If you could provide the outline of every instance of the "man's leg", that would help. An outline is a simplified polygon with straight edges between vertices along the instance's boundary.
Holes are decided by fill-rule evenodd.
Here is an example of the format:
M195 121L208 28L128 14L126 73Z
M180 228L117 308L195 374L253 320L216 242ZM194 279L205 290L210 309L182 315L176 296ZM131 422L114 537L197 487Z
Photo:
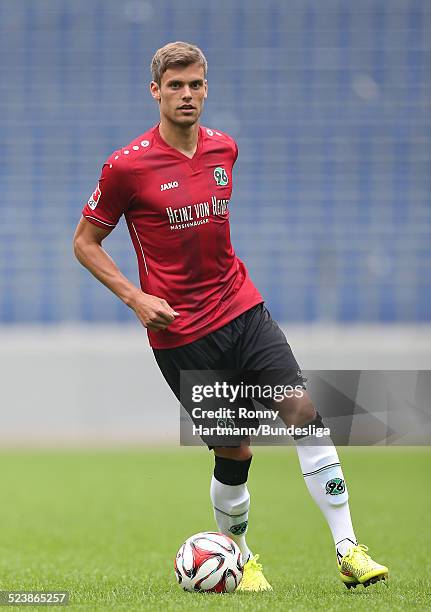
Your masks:
M248 517L250 502L250 497L247 485L248 473L252 458L252 453L248 444L244 444L237 448L219 447L214 447L215 463L214 473L212 477L210 493L215 517L219 530L233 539L239 545L244 563L249 560L252 554L246 542L246 535L248 527Z
M244 564L244 576L238 588L240 590L252 591L269 590L271 586L264 577L261 565L257 563L258 554L254 557L245 540L248 527L248 517L250 502L250 497L247 485L248 473L252 458L252 454L248 440L237 447L214 447L215 463L214 473L211 482L210 494L214 510L214 515L220 532L232 538L238 545L241 551Z
M321 510L333 535L338 561L347 553L349 548L358 543L353 529L348 501L348 492L337 451L329 435L318 438L311 436L296 438L296 448L303 476L310 494ZM313 424L318 428L323 428L323 424L314 407L306 391L304 389L302 397L286 398L279 406L280 416L287 425L303 426Z
M366 553L366 547L358 546L352 523L348 499L348 492L337 451L330 437L324 436L317 438L313 436L303 436L295 440L299 461L306 485L312 497L322 511L333 536L341 578L348 588L361 583L367 586L372 582L386 578L388 574L387 568L373 561ZM316 411L308 395L304 389L302 397L296 397L283 400L280 410L280 415L286 424L300 426L313 425L317 428L323 428L322 420Z
M336 548L342 558L339 564L340 577L347 586L355 586L359 583L366 585L387 576L387 568L376 563L366 554L366 547L358 546L351 522L347 491L337 452L329 437L316 445L308 439L297 441L296 447L304 478L311 495L322 511L331 530ZM284 334L265 307L252 309L246 319L246 325L238 346L240 367L244 370L260 372L265 383L271 380L287 385L303 387L304 381L301 371ZM305 389L302 398L286 398L281 402L267 406L281 411L280 415L287 425L301 426L313 423L324 427ZM284 372L280 381L280 370Z

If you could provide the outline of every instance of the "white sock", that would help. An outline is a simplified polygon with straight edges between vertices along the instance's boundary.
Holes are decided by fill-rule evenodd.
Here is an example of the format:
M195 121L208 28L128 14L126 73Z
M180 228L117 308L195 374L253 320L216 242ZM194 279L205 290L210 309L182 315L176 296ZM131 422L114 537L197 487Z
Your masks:
M330 437L320 438L318 443L315 438L308 437L295 441L301 468L308 490L325 517L333 537L339 562L351 546L358 543L353 529L348 501L348 493L338 455Z
M220 532L228 536L237 543L241 551L244 564L253 555L247 545L245 536L248 528L248 515L250 503L250 495L246 483L239 485L227 485L220 482L213 476L211 482L210 493L211 499L214 509L214 516Z

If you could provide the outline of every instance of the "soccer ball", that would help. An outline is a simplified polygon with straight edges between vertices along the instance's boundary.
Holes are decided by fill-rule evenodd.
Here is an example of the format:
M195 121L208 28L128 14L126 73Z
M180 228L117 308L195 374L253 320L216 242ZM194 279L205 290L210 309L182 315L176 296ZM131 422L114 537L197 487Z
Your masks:
M202 532L189 537L181 546L176 556L174 563L175 574L180 587L189 592L203 592L230 593L234 591L242 579L243 573L243 565L241 551L235 542L224 534L212 532Z

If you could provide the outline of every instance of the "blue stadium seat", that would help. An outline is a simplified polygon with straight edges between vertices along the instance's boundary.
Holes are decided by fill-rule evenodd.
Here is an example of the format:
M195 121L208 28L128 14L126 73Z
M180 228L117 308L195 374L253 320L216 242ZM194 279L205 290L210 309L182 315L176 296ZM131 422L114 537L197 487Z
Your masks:
M275 316L284 321L427 321L431 320L430 91L431 5L425 0L363 0L359 2L304 0L221 0L209 4L196 0L183 1L47 0L0 1L0 111L2 220L0 224L0 323L81 321L130 321L133 314L77 264L72 255L71 240L82 206L96 183L103 160L116 148L157 122L157 110L148 92L150 58L156 49L170 40L189 40L201 46L208 56L210 93L202 123L231 133L238 140L240 151L231 206L234 243ZM136 262L124 224L109 237L107 247L125 274L137 282Z

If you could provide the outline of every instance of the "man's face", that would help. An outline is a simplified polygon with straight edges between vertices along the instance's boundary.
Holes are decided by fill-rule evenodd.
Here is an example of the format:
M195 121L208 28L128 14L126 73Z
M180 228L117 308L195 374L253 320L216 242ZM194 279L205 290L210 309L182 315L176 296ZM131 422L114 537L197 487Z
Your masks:
M153 80L150 86L151 94L160 103L160 115L163 116L173 123L183 126L190 126L197 122L202 112L204 104L204 100L207 96L207 82L204 76L204 68L198 64L192 64L186 67L176 67L167 69L162 76L160 88Z

